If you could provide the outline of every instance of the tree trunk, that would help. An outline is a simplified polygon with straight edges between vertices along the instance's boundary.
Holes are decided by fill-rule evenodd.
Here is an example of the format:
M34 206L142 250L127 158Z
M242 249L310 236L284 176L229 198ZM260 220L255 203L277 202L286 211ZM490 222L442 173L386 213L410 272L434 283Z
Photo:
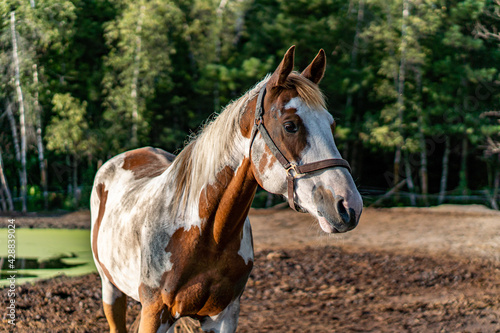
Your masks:
M401 157L402 153L401 146L398 145L395 152L394 159L393 174L394 172L393 186L394 186L399 183L400 179L400 173Z
M216 18L215 41L215 64L218 65L220 64L222 41L221 33L223 29L223 16L224 10L228 0L220 0L219 5L216 11ZM219 77L217 77L215 81L213 94L214 102L214 112L219 112L220 108L220 88ZM217 72L219 73L219 69Z
M352 147L350 155L349 163L351 164L352 174L358 179L362 172L361 167L362 169L362 159L363 149L362 144L358 141L354 141L353 140L351 148ZM358 120L356 120L357 124Z
M465 133L462 139L462 146L461 163L459 175L459 187L463 195L467 194L468 185L467 184L467 166L468 144L468 139Z
M359 0L359 4L357 16L357 22L356 27L351 54L351 71L354 72L357 67L357 58L359 50L359 37L361 30L361 25L363 21L364 17L364 0ZM345 111L345 125L348 129L352 126L352 122L353 112L352 108L353 100L353 92L349 90L346 102ZM350 153L351 145L350 139L347 139L344 145L344 149L343 154L345 159L352 160L352 154Z
M387 18L387 25L392 28L392 22L393 22L390 4L390 2L386 2L386 6L384 7L386 16ZM385 42L387 43L388 47L388 52L390 56L395 58L396 56L395 52L396 46L394 42L389 37ZM398 74L396 66L394 66L393 69L393 80L394 86L397 91L398 88Z
M495 168L494 177L493 195L493 199L496 205L498 194L499 196L500 180L500 171L498 165L499 163L500 165L500 154L498 154L498 156L497 167ZM498 208L498 203L497 206Z
M68 177L67 182L67 197L70 197L74 195L74 192L72 184L73 184L72 178L73 176L72 168L71 159L69 152L67 152L66 157L66 167L68 171L67 173Z
M14 146L16 160L20 163L21 161L21 155L19 141L17 130L17 128L15 118L12 109L11 105L8 101L6 109L7 108L6 112L10 123L12 134Z
M5 200L4 191L2 186L0 186L0 202L2 207L1 208L2 211L7 211L6 201Z
M378 199L369 206L370 207L375 207L379 205L383 202L382 201L389 197L404 186L407 182L406 178L405 180L404 178L402 181L397 184L390 190L385 194Z
M398 108L398 119L397 117L398 124L397 124L400 136L404 137L403 136L403 128L402 128L405 105L404 94L406 64L407 32L407 22L409 14L409 4L408 0L403 0L402 26L401 31L401 56L399 69L398 82L397 92L398 92L397 104ZM394 185L399 182L399 177L401 158L402 142L397 143L394 162Z
M142 26L144 17L145 7L144 3L141 1L136 29L136 46L134 60L134 68L131 88L132 108L132 134L131 143L134 148L138 146L138 135L139 113L138 85L140 70L141 53L142 41L141 35L142 31Z
M442 161L442 171L440 185L440 189L438 203L441 204L444 202L446 189L447 189L447 183L449 164L449 156L451 151L450 146L450 138L446 135L445 142L445 148Z
M79 199L78 180L78 158L76 154L74 154L73 157L73 164L72 168L73 174L72 178L73 186L72 185L73 189L74 207L78 209Z
M410 202L412 206L416 206L417 204L415 194L415 187L413 182L411 168L408 157L408 154L405 154L405 169L407 185L409 192Z
M20 147L17 127L15 118L12 109L10 102L7 102L7 108L6 112L10 123L12 133L14 149L15 153L15 157L18 164L16 167L18 167L21 163L21 152ZM22 181L22 170L18 168L18 176L19 174L20 184Z
M48 195L47 176L47 172L45 166L44 152L44 148L42 136L42 110L39 104L38 79L38 71L37 66L35 63L33 66L34 94L34 109L36 116L36 136L38 152L38 156L42 187L44 200L44 209L47 210L48 208Z
M21 152L21 182L20 187L21 191L22 211L24 214L27 210L27 181L26 158L27 149L25 116L24 103L20 80L20 67L19 63L17 43L15 23L15 13L13 10L11 13L11 27L13 51L13 55L15 68L15 82L19 107L20 119Z
M0 149L0 179L1 187L3 191L5 194L8 206L8 211L13 211L14 207L12 198L7 181L5 176L3 164L2 153Z
M423 197L424 205L429 207L428 196L428 171L427 152L425 138L424 128L426 125L423 114L421 100L422 102L422 74L421 69L419 66L416 71L416 79L417 87L419 98L419 105L417 106L418 128L419 128L418 135L420 151L420 172L421 192Z

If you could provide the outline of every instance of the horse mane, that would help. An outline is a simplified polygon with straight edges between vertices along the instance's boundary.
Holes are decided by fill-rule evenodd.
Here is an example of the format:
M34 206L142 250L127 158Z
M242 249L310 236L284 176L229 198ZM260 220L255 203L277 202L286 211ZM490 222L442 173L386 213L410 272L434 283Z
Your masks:
M298 95L304 102L308 106L312 109L326 109L326 103L325 98L322 92L319 88L319 86L303 76L298 73L298 72L293 71L287 78L286 82L276 90L275 94L278 95L284 90L296 89Z
M176 158L171 166L174 179L173 206L183 212L188 204L196 198L207 183L214 183L217 173L230 163L238 163L235 152L242 147L243 142L237 142L240 118L249 101L253 99L267 81L267 77L258 83L241 97L227 105L220 114L215 114L206 121L197 135L191 137L186 146Z
M220 114L215 114L206 121L197 135L191 137L184 148L175 159L171 167L174 184L174 188L172 201L174 209L183 212L187 209L190 202L194 202L205 185L214 182L218 173L228 164L237 165L241 156L237 156L237 152L243 150L245 146L243 140L238 141L240 128L239 124L242 114L247 108L248 103L257 96L262 87L268 82L270 74L263 79L241 97L227 105ZM292 72L288 77L285 85L279 89L296 89L299 96L309 107L314 108L320 107L325 108L325 99L318 86L296 72Z

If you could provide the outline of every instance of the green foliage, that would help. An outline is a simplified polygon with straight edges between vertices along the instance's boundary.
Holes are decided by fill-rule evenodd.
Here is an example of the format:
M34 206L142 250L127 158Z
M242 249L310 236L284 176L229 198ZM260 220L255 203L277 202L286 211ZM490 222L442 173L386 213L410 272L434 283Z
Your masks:
M46 138L48 149L61 153L68 153L76 155L80 155L85 153L89 153L96 144L94 138L88 136L89 127L85 118L87 103L82 102L68 94L55 94L52 101L54 116L46 129L47 133Z

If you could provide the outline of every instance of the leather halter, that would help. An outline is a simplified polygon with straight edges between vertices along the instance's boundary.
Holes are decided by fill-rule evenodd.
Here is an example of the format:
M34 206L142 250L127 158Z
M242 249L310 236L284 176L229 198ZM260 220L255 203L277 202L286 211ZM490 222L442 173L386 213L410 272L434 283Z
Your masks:
M288 199L289 206L295 211L299 211L295 205L294 196L294 184L295 179L309 173L333 167L342 167L348 169L351 174L351 169L349 163L343 159L327 159L315 162L299 165L294 162L291 162L286 158L273 141L264 125L263 119L264 107L264 97L266 93L266 84L264 84L259 93L256 106L255 115L255 120L252 132L250 147L250 152L257 132L260 132L261 136L268 147L286 171L287 175Z

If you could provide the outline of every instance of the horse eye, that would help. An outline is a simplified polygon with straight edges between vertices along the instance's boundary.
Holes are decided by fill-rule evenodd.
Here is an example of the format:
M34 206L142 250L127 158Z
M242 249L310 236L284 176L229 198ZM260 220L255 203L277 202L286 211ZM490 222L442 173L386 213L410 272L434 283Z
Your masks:
M286 122L283 125L285 129L288 133L294 133L298 131L298 128L296 124L290 121Z

